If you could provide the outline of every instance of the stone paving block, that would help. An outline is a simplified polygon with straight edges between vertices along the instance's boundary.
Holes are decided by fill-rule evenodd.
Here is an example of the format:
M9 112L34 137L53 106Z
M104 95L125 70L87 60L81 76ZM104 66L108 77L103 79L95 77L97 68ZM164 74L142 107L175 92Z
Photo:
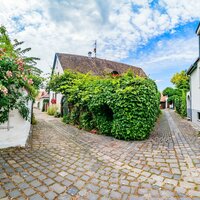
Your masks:
M151 173L144 171L140 174L142 175L146 177L152 176L151 175Z
M57 194L55 192L51 191L50 191L46 193L45 196L48 200L54 200L55 198L56 196L57 198Z
M70 174L65 177L65 178L69 179L69 180L74 182L74 181L78 180L76 179L78 178Z
M111 198L116 199L121 199L122 198L122 194L116 191L111 191L110 196Z
M100 181L99 186L102 188L107 188L109 184L109 183L104 181Z
M29 176L24 177L24 178L27 182L31 182L35 180L35 178L34 177L29 175Z
M29 187L29 184L28 184L24 182L25 183L21 183L17 186L21 189L25 189Z
M195 184L193 183L186 182L180 181L179 183L181 188L182 187L183 187L187 189L191 189L195 188Z
M88 198L87 196L88 200L98 200L99 196L98 195L93 193L89 193Z
M43 180L47 178L47 176L42 174L37 177L37 178L42 181Z
M110 190L103 188L101 188L99 192L100 194L104 196L108 196L110 192Z
M71 196L75 196L79 191L78 188L77 188L73 186L71 186L67 191L67 193L71 195Z
M30 200L46 200L38 194L36 194L32 196L31 195Z
M48 190L49 189L45 186L43 185L37 188L37 189L43 193L47 192Z
M55 181L51 180L53 179L48 178L43 181L47 186L48 184L48 186L53 184Z
M74 183L68 180L65 180L61 183L64 185L67 187L68 187Z
M42 184L38 181L36 180L33 181L29 183L34 187L38 187Z
M80 178L85 181L86 181L90 179L90 177L86 175L85 175Z
M65 190L67 188L57 183L54 184L49 187L54 191L59 194L63 193Z
M21 196L21 194L19 190L14 190L10 192L9 191L9 196L12 198L16 198Z
M169 173L165 172L161 173L161 175L162 177L171 178L173 177L173 175Z
M4 188L7 190L11 190L16 188L14 184L12 183L6 183L5 185L4 183Z
M28 197L36 193L36 191L31 188L28 188L24 190L24 192Z
M79 189L80 189L87 183L83 182L85 181L79 180L78 181L74 183L74 187L75 186Z
M60 176L57 176L53 179L57 182L61 182L66 179L64 179L64 178Z
M96 185L92 184L88 184L87 186L86 184L86 188L91 191L93 192L97 192L100 188Z
M148 190L143 188L139 188L138 191L139 196L140 195L144 195L148 193Z
M159 176L154 174L150 176L152 177L149 177L156 181L161 182L165 179L161 176Z
M200 191L190 190L189 189L188 194L189 196L194 197L199 197L200 199Z
M6 194L4 190L2 189L0 189L0 198L6 197Z
M68 175L68 173L64 171L63 171L58 174L63 177L64 177Z
M71 200L72 199L70 195L66 194L62 195L59 195L58 200Z
M166 178L164 181L166 183L171 184L175 186L177 186L178 182L177 180L171 179Z
M25 181L24 180L22 177L21 177L17 175L13 175L12 178L13 181L18 184Z
M119 188L120 192L125 193L130 193L131 189L129 186L121 186L120 190Z

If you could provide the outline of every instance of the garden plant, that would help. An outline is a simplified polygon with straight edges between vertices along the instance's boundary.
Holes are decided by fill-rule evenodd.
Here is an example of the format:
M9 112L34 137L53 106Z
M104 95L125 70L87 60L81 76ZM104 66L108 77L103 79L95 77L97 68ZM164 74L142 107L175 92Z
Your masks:
M63 117L64 122L76 125L86 130L91 130L100 134L112 136L119 139L130 140L142 140L148 137L160 112L159 108L160 94L154 81L148 78L144 78L136 76L131 71L119 76L115 76L109 75L105 77L93 76L89 74L82 74L66 70L63 75L56 75L50 80L49 87L57 93L61 93L67 98L68 114Z
M30 50L30 48L22 49L18 46L23 43L16 40L12 43L6 31L5 27L1 26L0 29L0 124L6 122L9 116L9 112L14 109L17 109L24 119L28 119L29 114L29 110L27 106L27 102L34 99L37 94L37 90L42 80L42 79L39 75L41 71L34 66L36 63L37 58L29 57L24 56L25 53Z

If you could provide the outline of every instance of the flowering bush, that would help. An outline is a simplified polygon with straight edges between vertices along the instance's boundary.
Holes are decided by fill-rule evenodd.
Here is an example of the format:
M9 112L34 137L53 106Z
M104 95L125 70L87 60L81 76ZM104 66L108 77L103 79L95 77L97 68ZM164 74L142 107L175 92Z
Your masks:
M8 120L8 115L10 110L17 109L20 113L25 119L28 119L29 110L28 110L27 106L26 106L29 99L32 99L33 90L34 90L32 86L31 85L33 84L33 80L29 78L29 72L23 68L23 60L18 58L14 59L15 58L10 58L3 54L1 54L0 59L0 124Z
M23 118L28 119L29 113L29 109L27 108L27 104L28 100L33 99L37 94L37 90L42 82L42 78L40 76L41 71L36 66L36 60L39 60L39 58L31 57L26 57L25 53L31 50L31 48L26 48L24 49L18 46L24 43L20 42L16 39L12 43L6 30L5 26L0 26L0 124L8 120L8 116L10 111L14 109L18 109L19 113L21 114Z
M52 100L51 98L51 103L54 104L56 104L56 99L54 97Z

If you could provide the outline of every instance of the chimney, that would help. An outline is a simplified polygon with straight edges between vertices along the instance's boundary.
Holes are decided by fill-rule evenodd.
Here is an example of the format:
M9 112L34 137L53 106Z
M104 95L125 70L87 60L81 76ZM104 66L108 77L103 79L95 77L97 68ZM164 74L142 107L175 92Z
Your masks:
M198 35L199 39L199 59L200 57L200 21L199 24L197 28L196 33Z
M90 50L88 53L88 58L92 58L92 52Z

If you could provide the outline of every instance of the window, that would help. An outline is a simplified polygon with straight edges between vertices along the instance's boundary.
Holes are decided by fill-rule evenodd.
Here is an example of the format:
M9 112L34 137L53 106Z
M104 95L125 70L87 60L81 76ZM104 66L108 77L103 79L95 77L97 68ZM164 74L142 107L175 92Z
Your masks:
M117 75L120 74L116 71L112 71L111 74L113 75Z
M197 119L200 120L200 112L197 112Z

